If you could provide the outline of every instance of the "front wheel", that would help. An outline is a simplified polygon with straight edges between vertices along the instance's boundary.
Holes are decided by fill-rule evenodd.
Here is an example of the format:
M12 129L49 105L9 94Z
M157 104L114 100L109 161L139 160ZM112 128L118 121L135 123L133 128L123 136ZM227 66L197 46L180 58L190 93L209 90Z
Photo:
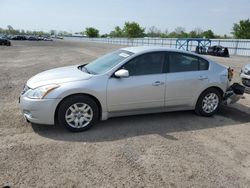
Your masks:
M58 121L60 125L64 125L67 129L73 132L80 132L88 129L94 125L98 120L99 114L98 106L97 105L93 99L87 96L73 96L69 98L67 98L63 101L62 102L58 110Z
M196 105L195 112L199 115L208 117L213 115L217 112L219 108L221 103L221 99L222 97L220 93L217 89L213 88L211 88L206 90L200 95L200 96L198 100Z

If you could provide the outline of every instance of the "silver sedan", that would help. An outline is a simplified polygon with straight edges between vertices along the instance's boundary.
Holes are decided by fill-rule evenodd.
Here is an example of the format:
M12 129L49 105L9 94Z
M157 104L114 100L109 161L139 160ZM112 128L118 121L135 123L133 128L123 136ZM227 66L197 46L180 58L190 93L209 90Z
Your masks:
M20 104L23 115L30 122L40 124L58 124L63 125L71 131L82 131L87 129L94 125L99 120L105 120L111 117L138 114L182 110L195 110L196 113L203 116L211 116L217 112L226 91L229 86L230 75L227 67L223 66L205 58L195 54L182 51L168 49L161 47L130 47L121 49L106 55L86 65L78 65L59 68L46 71L36 75L28 80L20 96Z

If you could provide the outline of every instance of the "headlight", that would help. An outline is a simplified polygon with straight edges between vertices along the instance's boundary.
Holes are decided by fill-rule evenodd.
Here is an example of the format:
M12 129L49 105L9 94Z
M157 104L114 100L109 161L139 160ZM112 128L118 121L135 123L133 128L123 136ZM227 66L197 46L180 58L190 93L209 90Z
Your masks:
M250 74L250 70L246 68L244 68L243 70L243 74L244 73L248 75Z
M51 85L47 85L43 86L30 90L30 92L28 92L27 97L34 99L41 99L45 97L48 93L55 89L59 87L59 85L55 84L49 84Z

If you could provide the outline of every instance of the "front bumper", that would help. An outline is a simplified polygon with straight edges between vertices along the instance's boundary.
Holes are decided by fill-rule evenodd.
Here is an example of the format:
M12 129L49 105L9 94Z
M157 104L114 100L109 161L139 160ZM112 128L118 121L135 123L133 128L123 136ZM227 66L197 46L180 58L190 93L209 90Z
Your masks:
M55 118L54 120L56 108L60 101L60 99L31 99L25 96L20 96L19 103L20 101L20 106L22 113L27 121L32 122L30 123L45 124L51 124L51 125L55 123Z

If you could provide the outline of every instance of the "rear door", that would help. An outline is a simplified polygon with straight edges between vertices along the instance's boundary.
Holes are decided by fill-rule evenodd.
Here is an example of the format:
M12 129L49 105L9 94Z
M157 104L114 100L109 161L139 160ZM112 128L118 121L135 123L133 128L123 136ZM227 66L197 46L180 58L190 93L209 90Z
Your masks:
M196 100L197 93L199 93L204 87L204 85L208 84L208 74L209 62L197 56L191 55L184 53L180 53L170 52L168 56L168 62L167 67L168 71L166 81L166 87L165 106L169 108L170 107L185 107L192 106Z

